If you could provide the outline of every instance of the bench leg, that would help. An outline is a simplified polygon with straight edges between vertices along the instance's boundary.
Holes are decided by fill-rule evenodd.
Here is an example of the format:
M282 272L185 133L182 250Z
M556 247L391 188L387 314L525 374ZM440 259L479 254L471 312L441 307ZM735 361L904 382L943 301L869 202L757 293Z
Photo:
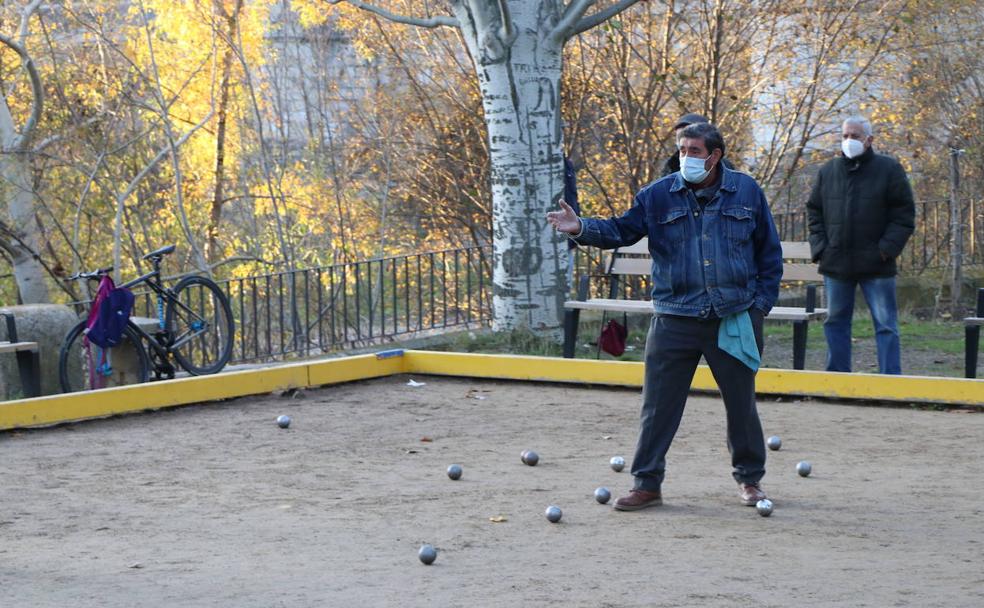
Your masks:
M567 309L564 315L564 335L563 358L574 358L576 347L576 341L579 321L580 309Z
M793 369L800 370L805 369L805 356L808 332L808 321L794 321L793 326Z
M41 390L40 359L38 350L31 351L18 351L16 354L18 369L25 397L37 397L41 395Z
M965 378L976 378L976 371L978 359L978 355L980 332L980 326L965 326Z

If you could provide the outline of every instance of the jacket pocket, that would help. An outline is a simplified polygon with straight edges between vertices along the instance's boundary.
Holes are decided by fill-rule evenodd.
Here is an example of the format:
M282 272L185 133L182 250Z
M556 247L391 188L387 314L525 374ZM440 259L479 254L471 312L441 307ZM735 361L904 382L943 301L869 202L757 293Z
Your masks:
M886 269L886 262L881 259L881 254L876 243L865 243L857 249L852 257L852 263L853 269L858 276L877 275L884 273Z
M661 242L668 243L680 243L686 238L688 209L679 207L668 210L657 216L656 235Z
M723 208L721 214L725 229L725 235L730 239L736 241L746 241L750 240L755 224L753 211L749 208L740 206Z

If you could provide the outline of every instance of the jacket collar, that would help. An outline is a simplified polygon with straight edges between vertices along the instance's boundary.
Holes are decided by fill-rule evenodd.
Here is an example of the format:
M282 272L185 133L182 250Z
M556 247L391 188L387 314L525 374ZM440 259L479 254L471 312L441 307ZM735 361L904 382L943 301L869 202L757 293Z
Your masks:
M841 151L840 157L844 163L851 167L857 168L856 167L869 161L875 154L873 146L869 146L862 155L859 156L852 159L847 157Z
M737 192L737 171L731 170L724 166L723 162L719 161L718 168L721 173L721 184L720 189L730 192ZM677 192L687 188L687 184L678 170L674 175L674 182L670 188L670 192Z

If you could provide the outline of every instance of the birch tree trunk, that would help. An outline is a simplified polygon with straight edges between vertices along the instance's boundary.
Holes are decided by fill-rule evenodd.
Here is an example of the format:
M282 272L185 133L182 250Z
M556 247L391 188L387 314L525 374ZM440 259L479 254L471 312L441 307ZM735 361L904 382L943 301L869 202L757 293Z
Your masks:
M559 236L544 219L547 211L554 209L563 193L563 157L559 89L562 66L562 46L547 39L551 28L543 19L544 4L554 4L548 0L509 3L516 38L501 58L491 57L482 43L491 25L470 21L467 15L459 15L462 33L474 62L480 86L490 145L493 205L493 331L500 331L524 327L539 331L555 331L559 329L564 300L567 292L566 273L568 261L566 239Z
M2 154L3 160L0 164L0 174L5 185L3 189L12 235L0 235L4 248L10 257L13 273L22 303L28 304L49 302L49 292L45 277L47 273L39 258L40 247L42 240L40 228L35 215L34 192L30 179L29 157L26 153L10 152L5 140ZM0 109L0 121L2 121L6 104L2 103L4 109Z

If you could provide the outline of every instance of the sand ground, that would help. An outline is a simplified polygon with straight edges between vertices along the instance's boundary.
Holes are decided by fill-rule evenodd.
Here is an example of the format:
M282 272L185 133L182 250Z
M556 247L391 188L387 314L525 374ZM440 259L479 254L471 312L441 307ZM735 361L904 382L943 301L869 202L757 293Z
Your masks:
M725 443L723 405L715 395L693 395L669 458L665 506L634 513L617 512L592 500L594 488L606 485L618 496L631 486L631 477L607 466L613 454L632 460L640 391L414 376L426 385L411 389L406 375L306 391L300 398L270 395L31 431L0 434L0 606L7 608L75 607L538 606L947 606L984 606L984 415L771 399L759 403L766 434L781 435L783 448L770 454L764 486L776 503L775 515L766 519L738 503ZM435 565L423 566L415 555L421 543L432 543L440 551ZM537 449L542 461L534 468L520 463L521 450ZM564 509L562 522L551 525L542 513L552 503ZM800 459L813 462L813 476L800 479L793 468ZM451 462L464 466L463 479L451 482L444 473ZM284 412L294 417L290 429L278 429L273 419Z

